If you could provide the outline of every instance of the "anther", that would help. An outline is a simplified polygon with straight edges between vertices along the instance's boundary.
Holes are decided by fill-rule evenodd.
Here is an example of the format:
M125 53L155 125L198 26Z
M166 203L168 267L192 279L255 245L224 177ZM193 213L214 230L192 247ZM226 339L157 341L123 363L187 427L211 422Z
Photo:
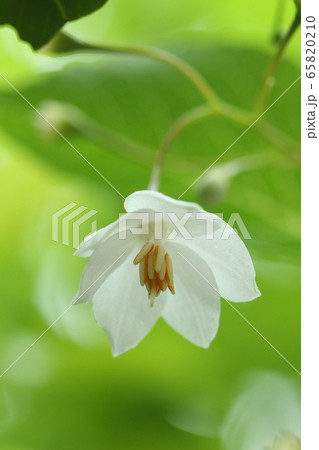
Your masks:
M155 257L154 264L155 270L156 272L160 272L161 267L164 261L165 252L164 248L160 245L158 245L155 249Z
M141 286L145 286L148 292L148 296L150 300L150 305L153 306L156 297L158 296L168 288L172 294L175 294L173 279L173 268L171 259L168 253L166 253L162 245L155 245L150 242L146 242L134 259L133 263L136 265L139 264L139 277Z
M152 280L154 277L154 265L155 251L152 249L148 256L148 278Z
M145 243L140 251L136 256L133 261L134 266L135 265L139 264L148 253L153 249L154 245L154 244L150 242L146 242L148 243Z

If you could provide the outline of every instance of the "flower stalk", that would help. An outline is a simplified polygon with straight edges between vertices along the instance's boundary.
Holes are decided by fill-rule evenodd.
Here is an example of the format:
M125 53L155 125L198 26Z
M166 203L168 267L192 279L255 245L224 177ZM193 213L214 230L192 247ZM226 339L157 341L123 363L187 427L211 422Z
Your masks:
M213 114L214 112L210 106L211 105L203 105L189 111L185 113L173 124L164 137L161 144L154 164L153 169L150 180L148 189L151 190L157 191L159 186L160 177L166 155L169 149L175 140L183 130L193 123L201 119L209 116Z
M172 67L184 75L193 85L207 102L213 107L218 107L220 103L220 99L206 80L194 67L181 58L171 53L161 49L139 46L106 45L104 44L92 44L86 43L75 37L71 36L64 32L63 34L70 45L74 44L74 49L83 49L107 52L111 54L134 55L148 58L159 61ZM53 50L57 50L53 43Z
M138 46L124 46L86 43L65 33L59 33L67 42L67 50L83 49L107 52L107 53L142 56L162 62L174 68L186 77L208 103L195 108L185 113L177 119L165 135L159 148L152 172L148 189L156 191L159 185L160 177L166 155L172 144L183 130L196 121L214 114L218 114L235 122L249 127L262 111L267 100L271 87L271 80L281 57L287 45L300 23L300 8L298 9L295 18L287 34L282 40L280 45L266 72L254 112L248 112L225 102L218 96L204 77L191 65L177 56L161 49ZM255 129L271 143L277 145L283 150L290 148L296 149L297 145L289 138L269 124L263 118ZM52 45L53 51L59 51L60 42L58 38ZM295 151L291 159L295 159Z
M301 19L301 15L300 8L297 8L296 15L295 13L294 19L288 31L285 36L281 40L279 46L276 52L271 60L265 73L259 93L256 102L255 106L255 110L256 116L260 115L264 111L269 94L273 85L273 77L276 70L279 62L287 46L300 24Z

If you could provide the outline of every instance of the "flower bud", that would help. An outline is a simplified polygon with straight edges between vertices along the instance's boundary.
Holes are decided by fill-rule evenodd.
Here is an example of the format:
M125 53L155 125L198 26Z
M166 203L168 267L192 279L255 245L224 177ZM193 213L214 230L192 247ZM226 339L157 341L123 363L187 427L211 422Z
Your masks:
M44 138L51 139L58 137L57 129L62 135L64 135L76 130L76 124L80 117L80 111L72 105L60 103L54 100L44 100L38 108L40 115L37 115L35 119L35 125Z
M226 169L223 166L214 168L207 173L203 178L199 186L199 194L200 200L203 204L210 205L215 204L223 200L228 191L230 179Z

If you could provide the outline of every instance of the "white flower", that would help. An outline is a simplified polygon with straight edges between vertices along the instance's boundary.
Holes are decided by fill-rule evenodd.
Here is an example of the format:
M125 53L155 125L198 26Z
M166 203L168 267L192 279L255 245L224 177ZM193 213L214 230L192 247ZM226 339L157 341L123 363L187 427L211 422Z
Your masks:
M280 436L275 439L273 446L268 448L268 450L301 450L301 442L299 438L293 434L291 433L286 432L282 432Z
M221 440L225 450L300 450L300 390L297 381L278 373L274 372L256 371L246 375L241 381L239 391L233 400L222 424L220 430Z
M105 330L111 341L112 353L116 356L136 346L152 327L160 316L186 339L199 346L207 348L217 333L220 311L220 296L235 302L248 301L258 297L260 293L255 282L255 271L249 254L244 244L232 228L217 216L203 211L197 204L175 200L155 191L138 191L127 197L124 204L127 214L120 219L85 239L74 255L90 257L83 272L78 293L73 303L81 303L93 300L94 315L100 327ZM148 221L148 233L142 233L142 228L136 229L135 212L147 213ZM158 216L162 216L162 233L159 239ZM126 239L121 239L121 224L125 223ZM176 225L179 221L185 225L184 229L176 230ZM213 238L207 235L207 229L214 227Z

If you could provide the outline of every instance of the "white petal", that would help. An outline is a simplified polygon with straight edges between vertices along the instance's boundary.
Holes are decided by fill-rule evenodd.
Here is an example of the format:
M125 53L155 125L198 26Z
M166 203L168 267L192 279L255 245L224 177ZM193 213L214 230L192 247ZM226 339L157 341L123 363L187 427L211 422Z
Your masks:
M196 345L207 348L216 335L218 328L220 312L220 297L216 289L216 283L213 275L207 264L194 252L191 249L175 243L173 243L166 247L173 260L173 267L175 282L175 295L168 295L167 301L163 312L163 316L166 321L170 325L184 337Z
M85 257L89 257L102 241L114 235L119 232L124 232L131 229L132 228L141 227L141 218L137 219L135 215L129 214L121 214L119 219L105 227L85 237L85 238L78 248L74 254L76 256Z
M195 203L186 202L174 199L165 195L161 193L149 190L145 190L143 191L138 191L132 194L125 199L124 205L126 212L132 212L145 209L152 210L165 213L169 212L173 212L179 215L182 213L191 212L202 211L201 207Z
M147 211L149 215L149 221L154 223L154 212L159 212L163 214L163 237L170 239L175 239L176 235L181 236L187 240L192 237L206 235L207 231L210 233L214 232L224 223L219 216L207 212L202 209L200 205L193 203L176 200L161 193L152 191L138 191L126 198L124 205L126 210L130 213L134 211Z
M133 246L137 244L136 251L139 247L139 240L136 240L129 232L126 240L120 239L118 233L105 240L98 246L89 259L86 264L83 271L80 283L80 288L73 302L74 304L83 303L90 301L95 293L103 283L106 278L120 265L121 265L128 256L131 251Z
M206 261L210 268L213 272L217 283L218 290L221 296L231 301L237 302L250 301L261 295L255 281L255 270L249 253L244 243L229 225L220 219L221 225L214 233L213 239L207 239L205 235L200 237L196 237L191 240L182 243L190 247L201 256L204 261ZM181 239L177 238L181 243Z
M101 242L111 236L118 232L118 220L97 231L86 236L74 254L76 256L85 257L89 257Z
M100 327L104 329L108 336L111 342L113 356L117 356L122 353L136 346L151 329L161 314L166 298L165 292L156 298L154 306L150 307L147 291L144 287L140 286L139 279L139 272L138 267L133 265L134 254L132 252L130 257L108 277L94 296L93 301L93 308L95 317Z
M199 236L214 236L218 229L224 226L225 222L218 216L212 213L207 212L203 210L199 212L194 212L187 222L186 221L185 227L190 234L193 238Z

